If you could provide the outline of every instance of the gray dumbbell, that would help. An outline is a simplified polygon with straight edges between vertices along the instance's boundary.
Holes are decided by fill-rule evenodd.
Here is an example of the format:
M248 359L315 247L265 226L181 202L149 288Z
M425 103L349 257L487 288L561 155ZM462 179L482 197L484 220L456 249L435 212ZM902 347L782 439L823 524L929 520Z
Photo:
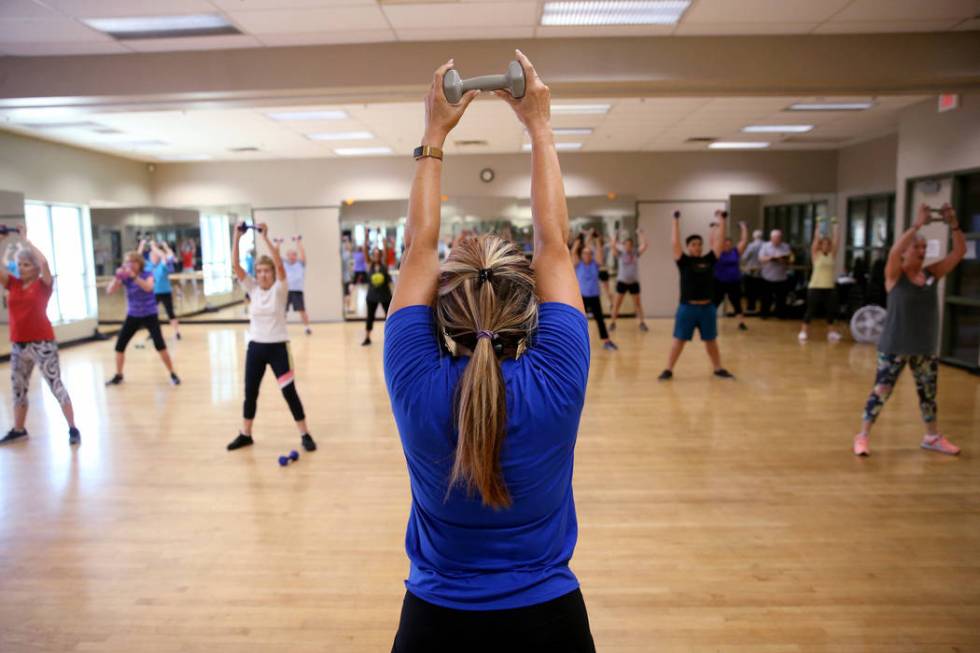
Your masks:
M488 75L462 80L457 70L451 69L444 75L443 90L448 102L453 105L459 103L465 93L471 90L493 90L504 89L509 91L514 98L522 98L525 93L525 80L524 71L519 61L511 61L505 74L497 75Z

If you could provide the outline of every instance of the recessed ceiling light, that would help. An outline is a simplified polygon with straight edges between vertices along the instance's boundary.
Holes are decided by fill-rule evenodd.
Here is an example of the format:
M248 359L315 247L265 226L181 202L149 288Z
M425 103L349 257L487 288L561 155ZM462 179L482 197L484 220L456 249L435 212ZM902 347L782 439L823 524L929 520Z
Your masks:
M581 142L559 142L555 144L556 150L562 151L577 150L581 149L583 145ZM522 145L523 152L531 151L532 146L529 142Z
M307 137L313 140L324 141L341 141L370 140L375 137L370 131L352 131L350 132L323 132L307 134Z
M770 142L727 141L715 141L717 142L710 143L708 147L711 149L760 149L769 148Z
M796 124L794 125L748 125L741 130L746 133L805 133L811 131L815 126L809 125Z
M675 25L690 5L690 0L588 0L586 1L567 1L545 2L541 22L542 26L591 26L614 25Z
M804 102L791 104L786 110L789 111L852 111L867 110L874 106L874 102Z
M393 150L389 147L353 147L351 148L334 148L334 153L340 156L357 156L378 155L391 154Z
M117 17L81 19L85 24L118 40L127 40L161 38L178 38L183 37L240 34L239 30L220 14L192 14L190 15L152 16Z
M605 114L610 110L611 104L553 104L551 107L551 114L570 115Z
M348 118L348 114L342 110L312 110L308 111L296 111L274 112L264 114L273 120L282 121L305 121L328 120L342 120Z

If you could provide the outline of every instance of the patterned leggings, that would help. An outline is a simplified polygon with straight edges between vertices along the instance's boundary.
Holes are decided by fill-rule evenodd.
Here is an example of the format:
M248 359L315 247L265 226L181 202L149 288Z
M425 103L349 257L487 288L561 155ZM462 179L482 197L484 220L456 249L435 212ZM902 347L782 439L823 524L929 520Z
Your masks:
M899 376L906 364L911 368L915 381L923 422L935 422L937 409L936 405L938 362L936 356L911 356L891 355L878 352L876 377L874 387L868 398L864 412L864 420L873 423L877 418L890 395Z
M58 402L63 405L70 402L69 395L60 378L60 368L57 343L53 340L21 343L12 343L11 362L11 376L15 406L28 406L28 392L30 377L37 363L41 372Z

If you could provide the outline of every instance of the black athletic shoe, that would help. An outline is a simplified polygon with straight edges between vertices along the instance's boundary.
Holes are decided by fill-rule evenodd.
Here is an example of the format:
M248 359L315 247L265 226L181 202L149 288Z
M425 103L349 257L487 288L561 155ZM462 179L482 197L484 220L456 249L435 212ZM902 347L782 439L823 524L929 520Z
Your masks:
M308 335L306 336L312 335L312 331L310 328L306 328L305 331L305 335Z
M123 381L123 376L120 374L115 374L110 380L105 383L106 386L115 385L120 385Z
M301 442L304 449L309 452L315 451L318 448L315 442L309 434L303 434L301 438Z
M735 379L735 376L728 371L724 368L720 368L714 371L714 375L720 378L731 379Z
M178 331L175 335L177 340L181 340L182 338L180 333Z
M250 436L239 433L239 434L232 442L227 445L227 450L230 451L254 444L254 439Z
M373 343L372 342L370 338L365 338L365 339L361 344L361 346L369 346Z
M172 384L176 386L181 384L181 382L179 378L176 374L172 372L170 375L170 379Z
M16 440L28 436L28 433L26 429L19 430L11 428L3 438L0 438L0 444L5 444Z
M662 381L671 380L673 376L672 371L665 369L658 377L658 381Z
M69 445L75 445L80 444L81 438L79 430L75 427L71 427L69 431Z
M744 322L740 322L738 326L738 329L742 331L746 331L748 330L746 324L745 326Z

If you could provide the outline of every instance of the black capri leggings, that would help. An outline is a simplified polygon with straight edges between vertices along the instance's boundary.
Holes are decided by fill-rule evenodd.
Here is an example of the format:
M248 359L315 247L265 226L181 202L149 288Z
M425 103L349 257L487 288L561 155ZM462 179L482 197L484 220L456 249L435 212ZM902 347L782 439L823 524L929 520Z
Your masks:
M742 298L741 281L728 283L724 283L714 279L713 304L717 306L723 305L726 295L733 307L734 315L738 316L742 315Z
M835 319L839 311L839 305L836 288L826 289L812 288L807 290L807 306L804 319L804 323L809 324L813 318L818 316L822 312L825 314L828 324L834 324Z
M162 302L167 316L170 321L176 319L174 310L172 293L156 293L155 297L157 304Z
M597 325L600 338L604 341L609 338L608 332L604 321L603 310L599 296L593 296L589 297L583 296L582 298L587 313L591 313Z
M147 329L153 341L156 350L161 351L167 348L162 333L158 317L156 314L142 317L127 316L118 335L115 347L115 351L121 353L125 352L129 342L137 331L141 328Z
M279 384L280 388L295 421L306 419L303 407L295 387L294 376L288 342L262 343L251 341L248 345L245 367L245 395L243 413L245 419L252 420L255 416L260 386L267 365L271 366Z
M406 591L399 625L391 653L436 653L465 651L469 653L532 652L595 653L595 645L591 634L586 607L580 589L547 602L522 608L484 611L461 610L442 607L427 602Z
M387 300L380 302L367 301L367 314L366 329L367 333L372 331L375 319L375 314L379 304L383 307L385 316L386 318L387 316L391 300L390 296Z

